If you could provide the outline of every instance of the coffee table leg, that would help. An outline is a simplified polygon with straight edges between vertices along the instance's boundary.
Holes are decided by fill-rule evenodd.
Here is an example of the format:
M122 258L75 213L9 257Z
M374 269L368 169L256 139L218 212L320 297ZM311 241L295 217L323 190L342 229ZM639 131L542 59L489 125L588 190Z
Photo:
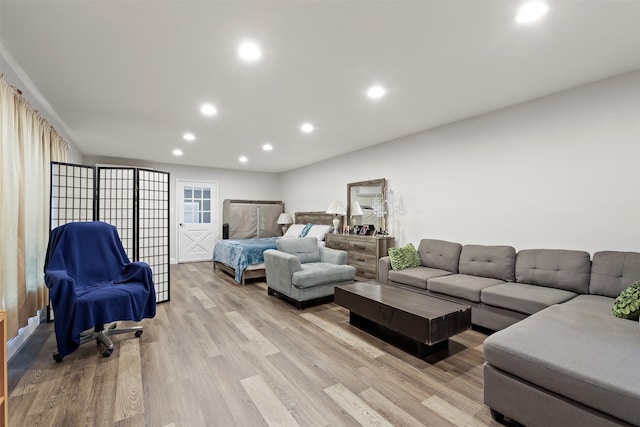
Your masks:
M432 345L428 345L424 343L419 341L415 341L417 344L417 351L416 353L419 358L423 359L427 356L443 349L448 348L448 339L445 340Z
M355 313L350 310L349 317L350 324L409 353L422 359L431 354L448 346L448 340L442 341L433 345L429 345L425 343L421 342L399 333Z

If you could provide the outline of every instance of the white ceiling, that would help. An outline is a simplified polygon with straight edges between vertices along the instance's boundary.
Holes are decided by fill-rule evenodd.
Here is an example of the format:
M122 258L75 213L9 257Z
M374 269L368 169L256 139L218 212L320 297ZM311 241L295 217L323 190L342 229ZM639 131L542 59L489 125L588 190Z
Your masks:
M2 54L50 105L83 155L133 158L159 162L273 172L285 171L413 133L640 68L640 1L550 1L548 14L537 24L519 25L513 19L520 2L495 0L443 1L258 1L0 1L0 34ZM257 41L263 49L262 60L251 65L240 61L235 51L240 41L246 39ZM367 88L376 82L388 88L387 97L373 102L364 95ZM205 100L214 103L220 112L213 119L202 116L198 109ZM309 136L298 130L303 121L312 121L317 130ZM187 143L181 137L189 130L198 140ZM275 146L271 153L261 151L265 141ZM170 153L180 147L185 155L177 158ZM250 159L245 165L237 161L241 154Z

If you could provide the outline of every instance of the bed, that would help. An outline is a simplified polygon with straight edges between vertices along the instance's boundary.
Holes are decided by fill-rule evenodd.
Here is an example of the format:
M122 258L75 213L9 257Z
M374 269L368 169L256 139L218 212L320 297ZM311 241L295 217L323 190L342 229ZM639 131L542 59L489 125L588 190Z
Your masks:
M322 212L296 212L294 224L289 227L285 236L281 237L255 239L219 240L214 247L213 264L214 271L219 270L232 276L237 283L245 285L247 279L266 278L263 253L268 249L276 249L276 240L280 238L296 238L306 224L322 225L326 227L310 227L308 236L314 236L324 241L324 235L328 230L327 225L332 227L333 215Z

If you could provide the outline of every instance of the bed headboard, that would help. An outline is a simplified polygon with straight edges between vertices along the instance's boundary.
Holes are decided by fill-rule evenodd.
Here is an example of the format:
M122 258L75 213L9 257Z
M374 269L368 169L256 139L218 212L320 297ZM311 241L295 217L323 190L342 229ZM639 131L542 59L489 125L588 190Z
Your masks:
M334 214L328 214L323 211L313 211L311 212L295 212L295 216L294 221L297 224L316 224L333 225ZM339 216L340 221L340 228L342 228L343 221L343 217Z

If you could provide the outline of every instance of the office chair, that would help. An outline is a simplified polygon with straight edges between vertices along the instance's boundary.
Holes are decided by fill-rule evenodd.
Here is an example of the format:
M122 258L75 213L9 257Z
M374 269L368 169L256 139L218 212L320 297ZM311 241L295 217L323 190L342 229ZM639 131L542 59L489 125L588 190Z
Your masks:
M133 331L138 338L143 331L141 326L116 329L115 321L140 321L144 318L154 318L156 310L156 298L151 268L144 262L130 262L119 237L116 227L106 223L97 221L69 223L51 230L44 267L44 279L49 290L54 313L54 326L58 351L53 357L56 362L61 362L65 356L73 352L82 344L95 338L98 345L102 344L106 347L102 353L103 357L109 357L113 351L113 343L108 336Z

